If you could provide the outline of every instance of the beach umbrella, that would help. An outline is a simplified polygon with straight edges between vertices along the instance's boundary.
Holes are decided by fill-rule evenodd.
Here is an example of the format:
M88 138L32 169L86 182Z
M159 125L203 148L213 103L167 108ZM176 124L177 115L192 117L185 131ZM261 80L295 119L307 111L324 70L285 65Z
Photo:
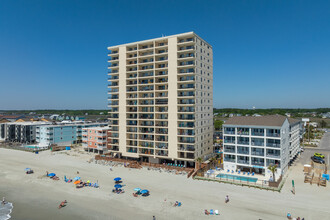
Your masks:
M122 188L122 185L118 184L114 185L115 188Z
M89 179L87 182L88 183L90 183Z
M142 190L139 188L135 188L134 191L138 191L137 192Z
M30 168L25 168L24 171L30 171L32 169Z
M81 182L78 180L73 183L75 184L79 184Z
M120 181L122 179L120 177L116 177L115 179L114 177L114 181Z
M53 177L57 175L55 173L51 173L47 175L51 177Z
M150 192L147 190L142 190L140 193L144 194Z
M82 179L79 177L75 177L74 180L76 181Z

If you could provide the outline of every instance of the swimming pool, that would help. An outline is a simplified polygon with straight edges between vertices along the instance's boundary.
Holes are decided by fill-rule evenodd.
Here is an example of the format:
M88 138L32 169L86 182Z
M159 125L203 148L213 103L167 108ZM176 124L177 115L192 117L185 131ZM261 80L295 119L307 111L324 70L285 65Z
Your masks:
M218 174L216 177L223 179L234 180L238 180L242 181L253 182L253 183L257 182L258 178L254 178L250 177L239 176L227 174Z

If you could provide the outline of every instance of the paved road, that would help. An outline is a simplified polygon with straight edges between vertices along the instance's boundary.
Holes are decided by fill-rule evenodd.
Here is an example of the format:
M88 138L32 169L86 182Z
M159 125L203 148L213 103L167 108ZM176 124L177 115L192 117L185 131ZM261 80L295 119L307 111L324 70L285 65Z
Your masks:
M322 138L319 146L314 148L305 148L305 150L301 155L301 156L297 162L304 164L309 164L311 160L311 156L316 152L320 153L325 155L325 161L328 166L329 166L330 162L330 132L326 132Z

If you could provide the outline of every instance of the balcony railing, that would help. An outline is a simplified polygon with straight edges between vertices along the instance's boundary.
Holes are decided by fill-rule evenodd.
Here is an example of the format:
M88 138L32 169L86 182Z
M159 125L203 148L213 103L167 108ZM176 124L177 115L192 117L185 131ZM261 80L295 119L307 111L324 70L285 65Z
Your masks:
M249 161L247 160L237 160L237 163L244 164L249 164Z
M280 133L267 133L267 136L270 137L280 137Z
M260 156L264 156L264 152L252 151L251 150L251 155Z
M281 146L281 144L271 143L267 143L266 146L269 147L280 148Z
M249 145L249 141L238 141L238 144L245 145Z

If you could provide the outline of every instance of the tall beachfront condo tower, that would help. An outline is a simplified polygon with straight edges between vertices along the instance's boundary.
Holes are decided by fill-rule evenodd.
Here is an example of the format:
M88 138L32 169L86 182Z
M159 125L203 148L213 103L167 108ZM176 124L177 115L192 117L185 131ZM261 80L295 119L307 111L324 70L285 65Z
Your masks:
M126 158L140 158L143 162L160 163L169 163L190 166L194 166L195 158L206 157L213 153L213 53L210 45L193 32L180 34L115 46L108 47L109 52L108 81L109 94L108 101L110 125L112 129L108 148L113 155Z

